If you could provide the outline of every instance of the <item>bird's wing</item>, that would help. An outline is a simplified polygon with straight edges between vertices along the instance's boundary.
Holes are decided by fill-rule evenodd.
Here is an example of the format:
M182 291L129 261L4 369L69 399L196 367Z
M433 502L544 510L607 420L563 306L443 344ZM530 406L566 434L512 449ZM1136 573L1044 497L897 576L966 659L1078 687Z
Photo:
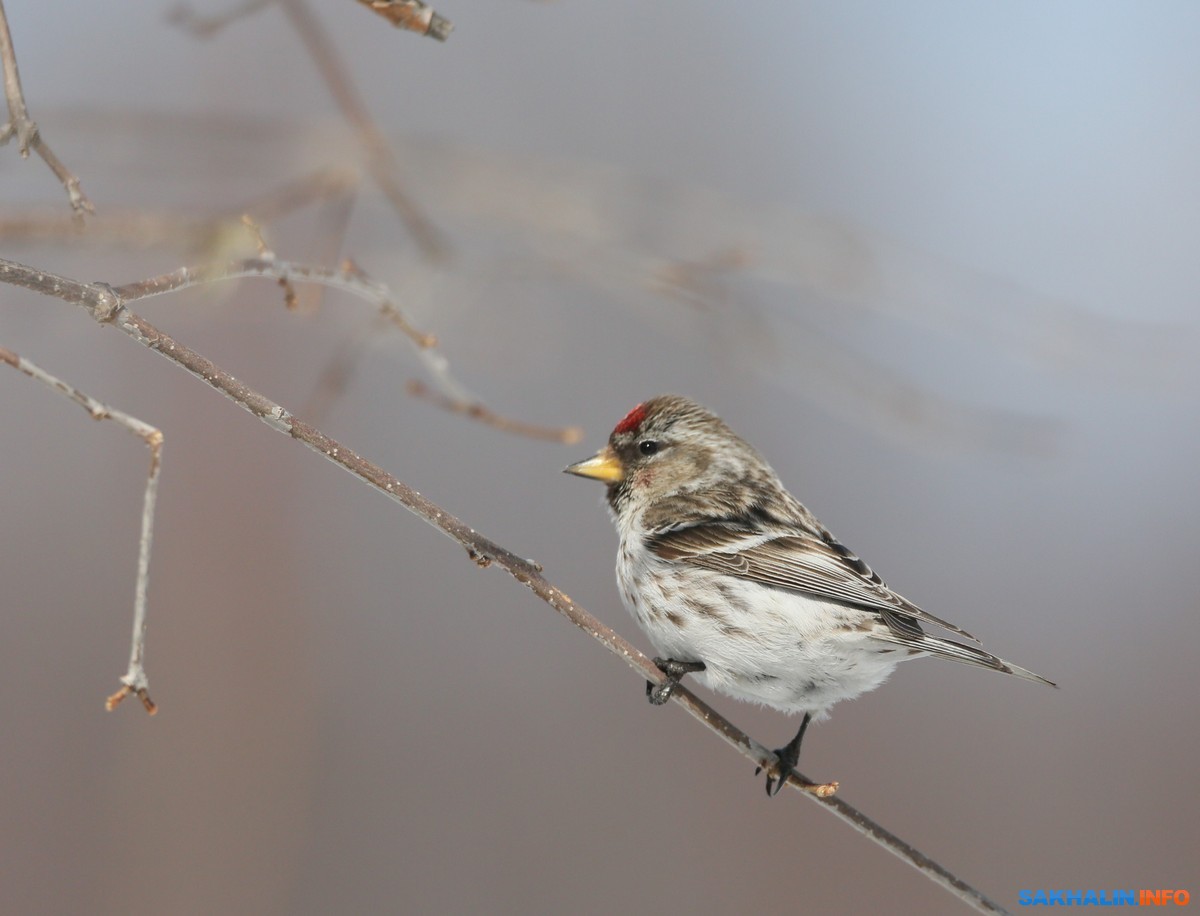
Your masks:
M869 566L822 529L755 530L719 521L660 531L651 538L650 547L661 558L693 565L771 586L805 593L830 601L878 612L894 636L919 641L925 634L918 622L935 625L977 642L968 632L927 612L888 588Z
M1055 686L1053 682L978 648L926 633L919 623L932 624L977 642L969 632L926 612L887 587L872 569L818 525L807 530L795 526L773 531L727 523L711 522L659 532L651 538L651 549L663 559L689 564L767 585L801 592L838 603L878 612L886 627L871 633L872 638L954 661L990 669Z

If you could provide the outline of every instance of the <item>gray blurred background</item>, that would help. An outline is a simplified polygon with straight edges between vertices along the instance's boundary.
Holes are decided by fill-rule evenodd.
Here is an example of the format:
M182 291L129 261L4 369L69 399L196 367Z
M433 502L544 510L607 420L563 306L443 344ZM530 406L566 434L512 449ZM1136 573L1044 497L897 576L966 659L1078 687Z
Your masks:
M436 332L458 376L499 412L587 431L574 448L499 433L404 394L423 369L400 335L377 335L323 428L517 553L538 559L554 583L644 648L613 587L615 539L597 487L559 472L594 449L634 402L667 390L701 399L762 450L796 494L903 594L980 636L989 649L1060 682L1058 692L945 663L918 661L808 734L802 768L1002 903L1016 907L1020 888L1188 888L1198 894L1196 629L1200 372L1200 9L1190 3L521 3L439 5L458 27L446 45L394 31L349 1L319 11L399 154L406 186L450 242L450 258L432 265L368 181L357 198L343 251L391 287L419 326ZM961 913L957 902L796 794L767 799L750 766L676 708L650 709L638 678L497 569L478 570L451 541L70 305L0 287L0 343L166 433L151 591L148 667L160 714L102 708L125 666L146 452L138 441L13 372L0 374L0 690L0 905L9 913L678 912ZM167 25L163 4L7 4L32 116L101 210L204 215L237 206L311 168L362 160L285 17L272 9L201 42ZM368 307L340 295L289 315L275 286L260 280L146 302L138 312L302 416L327 361L374 326ZM80 278L123 283L205 257L176 243L144 247L118 236L34 241L9 228L0 255ZM67 210L52 175L0 149L0 221ZM324 222L308 210L266 228L280 257L330 262ZM718 698L716 705L768 747L785 742L796 725L781 715Z

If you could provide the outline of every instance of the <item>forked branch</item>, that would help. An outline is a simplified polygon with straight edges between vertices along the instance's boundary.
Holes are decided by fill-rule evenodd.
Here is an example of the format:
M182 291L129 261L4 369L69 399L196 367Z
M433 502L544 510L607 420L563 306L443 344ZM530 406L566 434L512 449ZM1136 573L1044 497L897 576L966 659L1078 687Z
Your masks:
M79 179L56 156L42 137L37 125L29 116L23 95L15 53L2 0L0 0L0 64L3 70L4 87L9 113L9 121L0 125L0 145L6 144L12 137L16 136L21 157L27 158L31 149L37 153L60 181L67 192L70 204L77 219L94 212L93 204L81 190Z
M146 606L150 556L153 537L154 514L161 461L163 436L160 430L138 419L106 405L52 375L8 349L0 346L0 363L6 364L43 384L82 407L93 419L113 421L143 440L150 449L151 461L144 495L135 596L135 609L128 672L121 678L122 688L107 699L106 706L111 712L126 696L136 695L150 715L156 714L157 708L148 693L149 684L144 665L146 625Z
M370 277L348 258L336 269L276 259L264 246L262 257L181 269L113 289L113 293L124 303L220 281L257 277L271 279L290 291L294 282L310 283L341 290L374 305L383 321L402 332L415 351L442 396L437 401L453 410L495 427L521 435L570 443L580 441L577 427L546 427L501 416L490 409L452 374L448 360L438 349L435 335L416 329L395 302L386 286Z

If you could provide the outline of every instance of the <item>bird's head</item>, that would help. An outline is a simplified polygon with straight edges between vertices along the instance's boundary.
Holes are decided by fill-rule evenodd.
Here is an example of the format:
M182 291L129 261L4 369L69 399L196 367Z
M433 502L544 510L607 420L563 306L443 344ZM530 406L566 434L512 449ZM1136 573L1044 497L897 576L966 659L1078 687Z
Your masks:
M697 403L677 395L661 395L635 406L613 429L607 445L593 457L569 466L564 472L605 482L608 486L608 498L614 512L638 511L676 497L703 495L720 500L721 493L753 476L763 467L773 479L774 475L754 450L731 431L721 419Z

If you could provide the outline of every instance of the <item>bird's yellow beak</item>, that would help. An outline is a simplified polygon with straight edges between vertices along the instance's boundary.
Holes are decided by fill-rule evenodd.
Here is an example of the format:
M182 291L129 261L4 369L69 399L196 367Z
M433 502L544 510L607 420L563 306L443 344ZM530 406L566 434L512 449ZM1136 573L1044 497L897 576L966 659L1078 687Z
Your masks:
M621 482L624 478L624 468L610 446L606 446L593 457L565 468L564 472L583 477L595 479L611 484Z

